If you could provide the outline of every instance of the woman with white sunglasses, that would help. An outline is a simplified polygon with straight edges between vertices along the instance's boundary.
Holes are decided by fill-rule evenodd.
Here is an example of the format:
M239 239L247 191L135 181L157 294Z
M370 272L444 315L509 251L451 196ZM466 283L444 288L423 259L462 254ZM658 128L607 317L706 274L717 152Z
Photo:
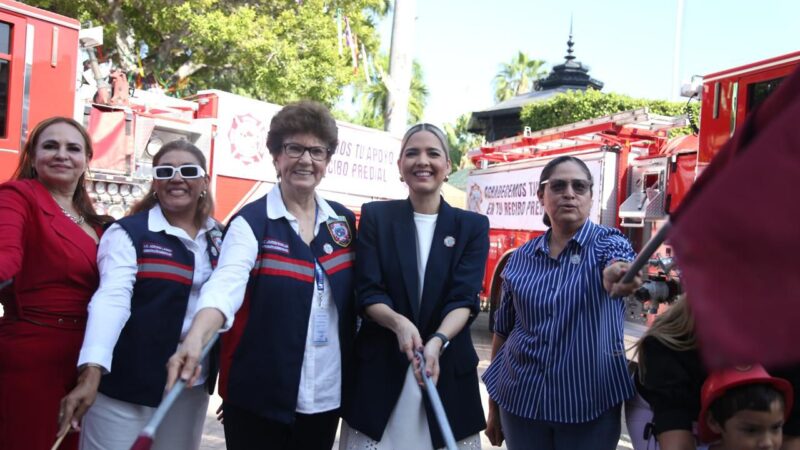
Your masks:
M164 145L155 156L153 162L153 183L147 196L132 208L130 215L113 224L102 237L98 252L101 285L90 302L88 325L78 363L84 373L75 389L62 400L61 427L81 428L81 449L128 450L162 399L167 376L166 363L185 336L195 314L200 290L215 266L221 242L221 229L211 216L213 203L208 187L205 156L197 147L181 139ZM192 388L184 391L167 415L155 438L153 449L195 449L199 447L210 392L213 388L216 375L213 362L202 361L203 372Z

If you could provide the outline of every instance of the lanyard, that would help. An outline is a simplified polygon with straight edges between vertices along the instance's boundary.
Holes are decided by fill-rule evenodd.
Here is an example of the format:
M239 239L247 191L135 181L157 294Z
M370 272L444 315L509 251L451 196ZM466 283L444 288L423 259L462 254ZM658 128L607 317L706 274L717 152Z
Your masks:
M323 295L324 291L324 279L325 275L323 270L316 258L314 260L315 274L314 279L317 291L319 298L320 306L322 306Z
M325 275L320 264L316 257L314 259L314 271L315 269L314 279L319 299L319 306L322 307L323 296L324 290L324 279ZM319 215L319 203L315 201L315 213L314 226L316 231Z

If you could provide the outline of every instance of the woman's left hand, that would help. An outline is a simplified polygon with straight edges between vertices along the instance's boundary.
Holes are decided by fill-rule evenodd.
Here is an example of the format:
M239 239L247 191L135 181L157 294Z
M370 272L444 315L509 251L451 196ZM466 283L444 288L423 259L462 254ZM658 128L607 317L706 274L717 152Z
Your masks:
M430 339L424 347L423 354L425 361L426 374L431 378L435 386L437 384L440 371L439 362L439 357L441 353L442 341L438 339ZM414 371L417 382L421 385L423 385L423 379L421 374L419 361L415 357L414 366Z
M603 271L603 285L606 291L613 297L625 297L631 294L642 285L641 277L637 275L634 280L628 283L621 283L621 280L630 268L630 263L621 261L617 261L607 266Z

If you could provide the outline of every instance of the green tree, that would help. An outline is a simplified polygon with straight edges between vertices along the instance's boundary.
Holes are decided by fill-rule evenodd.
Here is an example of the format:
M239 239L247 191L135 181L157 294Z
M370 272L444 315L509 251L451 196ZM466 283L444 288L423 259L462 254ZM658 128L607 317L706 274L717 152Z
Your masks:
M547 72L544 68L546 61L530 59L524 52L520 51L509 63L501 63L500 70L494 78L495 100L500 102L521 94L532 91L534 88L535 81L547 76Z
M469 150L479 147L485 138L481 135L473 134L468 131L468 125L471 118L471 113L467 113L458 117L453 125L448 123L444 125L444 130L447 136L449 145L452 164L452 170L456 171L464 167L467 161L465 156Z
M340 96L342 87L350 83L356 75L352 69L349 48L339 55L337 41L337 11L349 18L352 31L368 51L375 51L379 45L374 22L388 11L388 0L282 0L246 2L234 0L190 0L179 2L172 0L33 0L28 3L72 17L104 26L105 54L110 55L117 64L129 73L139 72L151 76L169 90L181 95L205 88L215 88L281 104L301 98L311 98L330 105Z
M380 54L375 60L375 69L378 73L373 82L368 84L360 78L354 87L355 94L353 100L359 107L355 117L350 119L356 123L372 128L383 129L386 121L388 93L387 83L383 81L388 74L388 55ZM429 93L424 81L424 74L421 66L416 59L413 63L413 68L408 109L408 124L418 123L422 118Z
M545 101L532 103L523 107L520 116L523 127L528 125L533 131L540 130L628 110L647 107L651 113L669 116L675 116L687 113L687 104L683 102L672 102L664 100L655 100L641 99L614 93L603 93L593 89L583 91L569 91L555 96ZM699 115L699 102L689 103L690 116L696 119ZM670 131L670 135L687 134L692 131L687 127Z

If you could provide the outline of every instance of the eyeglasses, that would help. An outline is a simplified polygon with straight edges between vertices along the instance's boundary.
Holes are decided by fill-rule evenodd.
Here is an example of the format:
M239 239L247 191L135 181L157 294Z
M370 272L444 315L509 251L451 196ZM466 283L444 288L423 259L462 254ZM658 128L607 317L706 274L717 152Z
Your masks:
M166 165L153 167L153 178L155 179L164 180L171 179L175 176L175 172L179 172L182 178L187 179L199 178L205 175L204 169L198 165L189 164L176 167Z
M592 187L592 182L588 180L574 179L570 180L556 179L550 179L541 182L540 185L549 184L550 188L553 193L560 194L564 193L566 190L568 185L571 185L574 193L580 195L586 194Z
M295 143L283 143L283 149L286 155L291 158L300 158L307 151L312 159L318 161L322 161L326 160L330 151L328 148L321 146L312 146L308 147Z

